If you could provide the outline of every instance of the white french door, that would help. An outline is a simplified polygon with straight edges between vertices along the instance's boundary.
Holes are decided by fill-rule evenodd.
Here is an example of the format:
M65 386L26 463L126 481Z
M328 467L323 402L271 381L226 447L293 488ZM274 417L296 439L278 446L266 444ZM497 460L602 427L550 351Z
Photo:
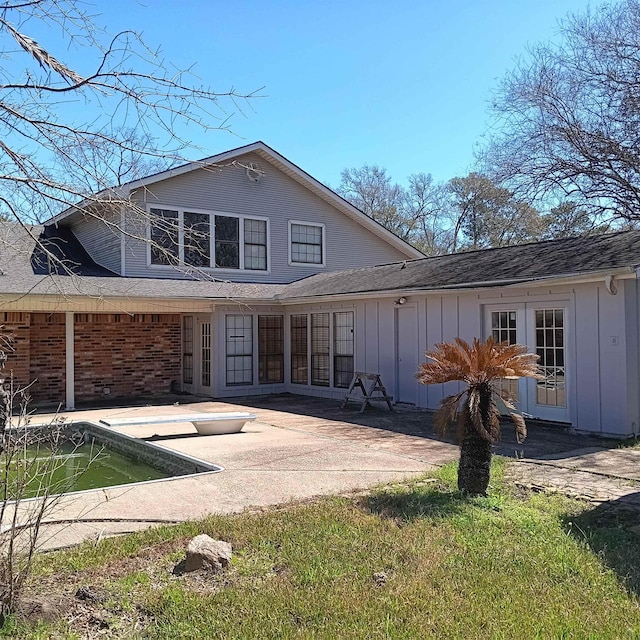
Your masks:
M207 314L197 314L193 315L183 316L182 335L182 379L185 390L195 394L212 395L213 387L212 358L212 329L211 316Z
M520 303L489 305L485 306L485 333L494 337L497 341L522 344L528 346L530 352L536 353L539 357L539 363L545 379L537 380L526 379L501 381L499 385L507 388L516 399L520 410L536 418L565 422L569 421L569 413L567 387L567 325L568 309L565 303L555 302L545 304L535 303Z

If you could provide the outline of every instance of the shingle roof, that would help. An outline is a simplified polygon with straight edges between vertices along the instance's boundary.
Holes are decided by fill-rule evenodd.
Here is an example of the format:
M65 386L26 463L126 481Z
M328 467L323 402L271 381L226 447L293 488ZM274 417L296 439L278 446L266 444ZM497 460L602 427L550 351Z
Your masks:
M270 300L283 291L285 285L234 283L211 279L196 280L139 278L121 277L94 263L69 229L44 228L40 226L23 226L3 222L0 226L0 293L19 296L27 294L60 295L86 295L94 297L169 298L229 299L234 300ZM45 251L39 247L40 242L61 261L48 261ZM54 273L50 274L50 265Z
M426 290L449 288L463 288L512 284L545 278L584 274L604 270L638 266L640 262L640 230L603 235L564 239L427 258L361 269L314 275L287 286L286 297L292 298L342 294L415 289Z
M39 226L25 227L3 222L0 226L0 294L16 294L90 295L96 297L113 297L226 299L248 301L280 300L401 290L424 290L487 287L530 282L545 278L582 275L595 272L637 267L640 263L640 230L588 237L564 239L421 259L366 268L317 274L290 284L232 283L209 278L200 280L139 278L121 277L95 263L68 229L56 230ZM37 245L42 241L65 267L56 267L57 273L51 275L45 254Z

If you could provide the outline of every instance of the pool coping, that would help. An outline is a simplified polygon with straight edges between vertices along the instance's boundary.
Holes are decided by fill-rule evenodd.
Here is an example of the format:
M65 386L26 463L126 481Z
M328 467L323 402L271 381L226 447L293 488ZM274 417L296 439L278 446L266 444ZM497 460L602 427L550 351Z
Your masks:
M198 476L208 476L226 471L221 465L206 461L168 447L162 446L144 439L131 436L91 420L84 419L61 422L58 427L64 431L80 433L85 440L87 435L94 436L99 444L105 444L119 453L152 466L168 474L168 477L80 490L19 499L19 502L26 502L57 498L61 496L73 496L112 489L118 489L158 483ZM49 422L11 427L8 431L44 429L53 427ZM151 450L156 456L147 455ZM163 464L157 464L159 459Z

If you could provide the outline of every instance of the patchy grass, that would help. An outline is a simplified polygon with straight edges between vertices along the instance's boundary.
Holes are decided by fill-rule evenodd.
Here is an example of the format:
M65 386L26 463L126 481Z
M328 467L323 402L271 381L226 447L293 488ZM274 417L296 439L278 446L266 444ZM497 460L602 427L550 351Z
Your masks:
M556 496L514 493L501 480L505 461L495 460L494 481L489 497L468 499L455 492L455 466L447 466L438 473L408 484L388 487L359 498L330 498L255 514L210 518L202 522L161 528L41 557L31 586L35 595L59 592L68 599L67 614L60 622L29 629L10 619L3 632L22 638L76 637L215 638L628 638L640 636L640 561L638 537L615 512L592 512L586 504ZM215 576L202 573L174 576L171 569L183 556L188 537L204 532L231 542L235 550L231 570ZM96 599L80 601L73 596L79 587L89 587Z

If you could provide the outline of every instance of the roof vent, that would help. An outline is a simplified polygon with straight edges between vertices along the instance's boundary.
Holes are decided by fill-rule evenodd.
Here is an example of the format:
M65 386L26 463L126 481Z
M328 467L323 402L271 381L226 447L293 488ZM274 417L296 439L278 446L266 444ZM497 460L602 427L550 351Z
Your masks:
M259 182L264 175L264 171L260 169L259 164L251 163L246 166L246 174L248 179L252 182Z

